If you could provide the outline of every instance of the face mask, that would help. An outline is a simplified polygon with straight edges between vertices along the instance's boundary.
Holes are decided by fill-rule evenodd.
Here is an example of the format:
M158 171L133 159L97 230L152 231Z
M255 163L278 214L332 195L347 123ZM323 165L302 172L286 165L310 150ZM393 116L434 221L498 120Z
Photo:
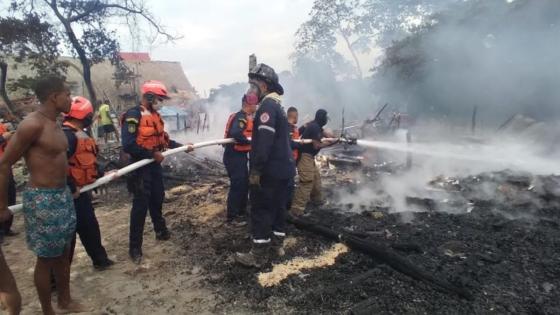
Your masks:
M251 82L249 82L249 86L245 94L248 95L252 95L250 94L257 96L257 100L258 98L259 102L262 98L261 94L262 94L260 87L255 83Z
M86 116L82 121L85 129L86 128L87 128L92 125L93 121L93 116L91 115Z
M157 109L161 108L162 105L160 104L165 100L161 97L150 93L145 95L144 96L146 101L151 105L152 105L153 109Z

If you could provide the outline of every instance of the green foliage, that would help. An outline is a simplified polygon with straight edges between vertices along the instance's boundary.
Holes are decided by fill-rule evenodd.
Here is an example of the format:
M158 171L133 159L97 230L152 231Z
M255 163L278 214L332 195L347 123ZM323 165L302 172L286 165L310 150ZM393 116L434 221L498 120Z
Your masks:
M403 38L421 24L431 23L431 15L461 0L353 0L349 1L339 0L315 0L307 22L301 25L296 34L295 51L294 58L309 58L329 65L338 76L347 77L363 77L363 71L357 54L370 52L373 46L387 47L394 40ZM347 60L339 47L344 47L353 59L352 63Z
M115 31L106 28L110 21L116 21L127 22L131 16L140 16L158 35L162 35L169 40L177 38L168 34L146 8L144 2L140 0L85 0L81 1L69 0L51 0L45 1L23 0L12 0L10 9L13 14L23 15L38 12L51 23L53 32L64 44L78 58L82 65L82 75L89 94L89 99L96 104L96 95L94 85L91 78L91 66L105 60L109 60L116 65L115 77L117 86L130 79L130 71L118 58L119 47L116 37Z
M49 74L56 73L60 75L64 74L66 70L66 65L62 63L58 62L59 53L58 49L59 43L59 35L53 27L42 19L37 13L27 13L20 18L12 17L0 17L0 48L0 62L8 64L9 67L17 67L17 64L26 63L30 65L32 74L22 76L16 80L10 80L8 86L10 90L14 91L18 89L30 90L37 78Z
M364 23L364 16L362 10L360 10L361 2L357 0L346 1L342 0L316 0L309 15L310 19L301 26L296 33L295 54L296 59L304 57L313 59L327 64L338 73L342 75L352 76L358 74L361 78L362 70L358 60L354 58L354 68L350 66L341 53L336 50L336 46L339 38L343 39L346 47L354 57L357 52L366 52L370 49L369 45L373 30L369 28L367 23Z
M414 116L443 116L446 120L470 117L473 106L479 106L487 122L505 119L514 114L524 114L539 119L550 119L560 114L557 104L560 94L554 86L560 79L560 67L557 61L560 31L560 2L555 0L518 0L511 2L496 0L474 0L450 6L446 11L432 17L435 23L429 23L415 30L411 35L395 42L385 50L385 58L375 70L373 88L378 95L388 102L404 104Z

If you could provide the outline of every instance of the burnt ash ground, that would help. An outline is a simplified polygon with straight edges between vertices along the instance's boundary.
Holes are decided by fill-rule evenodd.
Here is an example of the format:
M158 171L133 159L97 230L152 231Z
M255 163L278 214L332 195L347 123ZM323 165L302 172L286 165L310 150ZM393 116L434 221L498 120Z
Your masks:
M538 185L534 185L535 179L526 175L505 176L497 173L463 179L459 185L444 188L453 190L472 205L469 212L452 214L441 211L431 211L413 214L414 220L404 224L400 214L388 214L386 209L368 208L362 213L342 212L342 204L313 210L308 218L339 231L349 231L364 239L405 250L394 250L424 270L470 291L475 299L470 301L437 290L392 269L378 260L356 251L339 256L335 265L330 267L306 270L301 274L291 276L275 287L263 289L257 282L258 271L236 265L231 258L235 252L248 250L250 245L246 227L233 228L220 225L224 217L218 216L205 223L195 222L194 218L183 217L171 227L179 236L174 240L185 249L185 262L202 266L209 285L219 296L215 311L219 313L269 313L326 314L333 313L396 314L560 314L560 211L556 204L557 179L550 177L537 178ZM285 257L276 257L272 263L285 261L297 256L313 257L334 244L325 238L290 226L287 233L298 240L295 247L287 249ZM211 197L227 192L227 186L223 181L210 186L208 194L190 196L187 205L194 207L221 200ZM482 184L495 198L484 198L479 191ZM382 212L382 216L372 217L371 211ZM332 189L336 183L332 183L325 188Z

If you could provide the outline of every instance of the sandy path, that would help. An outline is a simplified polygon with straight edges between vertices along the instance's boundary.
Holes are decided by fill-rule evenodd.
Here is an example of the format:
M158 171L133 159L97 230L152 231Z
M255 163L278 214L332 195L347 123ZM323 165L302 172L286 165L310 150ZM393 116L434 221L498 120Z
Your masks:
M104 244L110 257L117 263L112 269L101 272L95 271L80 242L78 240L71 275L71 285L74 296L81 298L96 309L91 314L211 314L215 304L215 298L211 291L203 287L202 267L193 266L186 262L184 255L174 244L173 240L166 242L156 242L149 218L147 221L144 239L144 262L139 268L128 260L128 225L130 200L118 196L118 188L114 187L109 195L100 198L101 203L96 206L96 212L100 225ZM40 308L33 283L33 268L35 259L31 252L26 248L23 231L23 218L18 214L15 223L14 230L21 232L18 236L6 239L3 249L8 262L14 274L23 297L23 314L36 314L40 312ZM172 203L163 205L165 210L175 210ZM174 226L173 217L168 217L169 226Z

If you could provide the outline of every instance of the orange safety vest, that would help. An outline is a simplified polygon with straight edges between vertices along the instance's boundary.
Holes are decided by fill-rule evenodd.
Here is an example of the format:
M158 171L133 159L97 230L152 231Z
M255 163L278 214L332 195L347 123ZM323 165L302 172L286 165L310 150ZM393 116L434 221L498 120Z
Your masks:
M246 120L247 118L247 123L243 132L243 135L249 140L252 136L253 124L253 120L252 116L245 114ZM251 150L251 145L249 144L234 144L233 149L239 152L250 152ZM224 135L224 138L228 138L231 127L233 123L233 121L237 113L234 113L229 116Z
M291 136L292 140L295 140L300 139L299 129L298 129L296 125L292 125L291 128L292 126ZM295 161L297 161L299 156L299 151L296 149L294 149L293 152L293 156Z
M0 124L0 135L4 134L4 133L8 132L8 129L5 124L1 123ZM7 141L0 145L0 156L2 156L4 152L7 145Z
M81 187L95 182L98 174L96 165L98 149L95 140L87 135L86 133L68 122L64 122L63 125L72 128L77 138L76 150L73 155L68 160L69 168L68 173L73 179L77 187Z
M148 150L155 150L162 151L168 148L169 142L169 138L167 134L164 130L164 123L160 115L155 111L151 112L140 105L141 117L138 127L136 142L138 145Z

